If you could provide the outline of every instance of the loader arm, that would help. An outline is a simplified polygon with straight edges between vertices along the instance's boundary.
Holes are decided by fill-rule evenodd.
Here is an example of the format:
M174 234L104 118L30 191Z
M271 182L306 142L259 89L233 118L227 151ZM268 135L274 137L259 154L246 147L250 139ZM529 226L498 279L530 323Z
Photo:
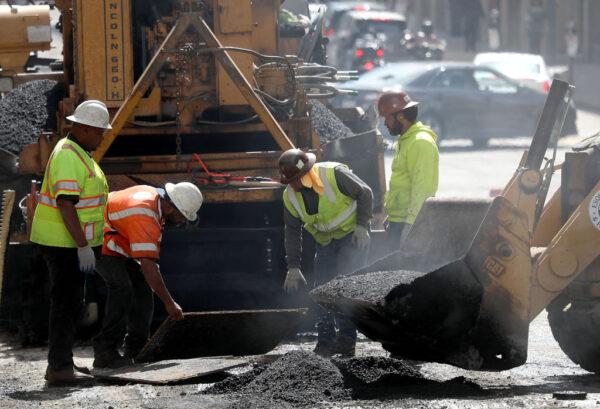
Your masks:
M529 322L533 319L545 308L582 272L600 255L600 180L576 209L567 221L554 237L546 248L538 257L533 267L533 277L530 300Z

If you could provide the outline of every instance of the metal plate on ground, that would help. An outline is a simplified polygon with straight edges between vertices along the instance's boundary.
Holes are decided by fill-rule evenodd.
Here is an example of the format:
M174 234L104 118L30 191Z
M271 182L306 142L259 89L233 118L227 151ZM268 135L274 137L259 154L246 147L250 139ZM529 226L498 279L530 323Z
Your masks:
M234 358L194 358L196 359L170 360L150 363L138 364L127 367L115 369L92 369L91 373L95 378L112 381L141 383L161 385L179 382L207 375L224 371L241 366L247 365L249 361L244 359Z
M207 356L222 356L231 355L238 356L263 354L275 348L296 326L299 321L306 313L307 309L284 309L280 310L251 310L200 312L185 313L182 321L165 320L151 338L137 357L135 361L146 362L169 359L183 359Z

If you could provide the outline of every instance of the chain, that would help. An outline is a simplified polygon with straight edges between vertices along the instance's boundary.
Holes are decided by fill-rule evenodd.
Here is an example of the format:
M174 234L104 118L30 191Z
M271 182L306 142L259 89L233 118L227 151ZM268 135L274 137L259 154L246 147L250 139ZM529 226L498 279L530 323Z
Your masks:
M176 134L176 155L178 161L181 154L181 105L183 96L182 93L182 81L181 54L177 52L176 57L175 72L177 88L176 93Z

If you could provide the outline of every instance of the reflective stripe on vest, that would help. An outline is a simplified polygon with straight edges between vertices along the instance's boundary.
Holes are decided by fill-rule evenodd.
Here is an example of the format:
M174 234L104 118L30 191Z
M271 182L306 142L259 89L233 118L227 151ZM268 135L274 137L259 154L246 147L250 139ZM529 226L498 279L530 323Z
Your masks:
M333 231L353 215L357 208L357 203L354 199L350 206L342 213L332 221L328 223L319 223L313 224L314 228L319 231L325 233ZM326 174L327 169L323 167L319 169L320 176L324 186L325 193L331 203L336 203L336 196ZM287 191L289 200L301 219L306 219L309 215L303 212L294 190L288 188Z
M87 198L80 197L78 202L75 206L76 209L81 209L92 208L101 206L105 205L106 201L103 194L100 196L95 196ZM47 194L39 194L38 197L38 202L45 205L55 208L57 208L57 203L56 199Z
M106 244L107 247L112 251L120 254L128 258L130 257L126 252L111 239L109 239Z
M93 240L95 235L95 231L94 226L95 228L95 223L91 222L92 223L86 223L84 226L84 232L86 240L91 241L89 240Z
M54 184L53 189L55 192L59 190L64 190L76 192L80 192L80 188L78 182L74 180L62 180L64 181L59 181Z
M158 252L158 248L155 243L130 243L130 248L132 252L141 251L151 251Z
M143 215L151 217L158 223L160 224L160 218L158 214L152 210L147 208L135 207L130 208L115 212L108 213L108 217L109 221L114 221L122 219L126 217L137 215Z
M327 168L323 167L319 167L319 173L321 180L324 185L324 190L327 197L331 203L335 203L336 201L336 196L332 186L331 185L327 176Z
M81 154L78 152L76 148L68 144L64 144L61 149L64 149L69 150L75 153L84 165L88 171L89 177L93 177L94 176L94 172L93 171Z

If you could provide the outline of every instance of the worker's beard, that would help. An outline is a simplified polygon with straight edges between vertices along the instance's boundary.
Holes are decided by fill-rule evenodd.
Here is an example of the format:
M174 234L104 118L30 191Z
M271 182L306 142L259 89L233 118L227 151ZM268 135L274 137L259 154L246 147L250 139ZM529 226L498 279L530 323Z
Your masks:
M398 121L395 121L393 125L389 130L392 135L402 136L402 135L405 131L404 127L402 123Z

